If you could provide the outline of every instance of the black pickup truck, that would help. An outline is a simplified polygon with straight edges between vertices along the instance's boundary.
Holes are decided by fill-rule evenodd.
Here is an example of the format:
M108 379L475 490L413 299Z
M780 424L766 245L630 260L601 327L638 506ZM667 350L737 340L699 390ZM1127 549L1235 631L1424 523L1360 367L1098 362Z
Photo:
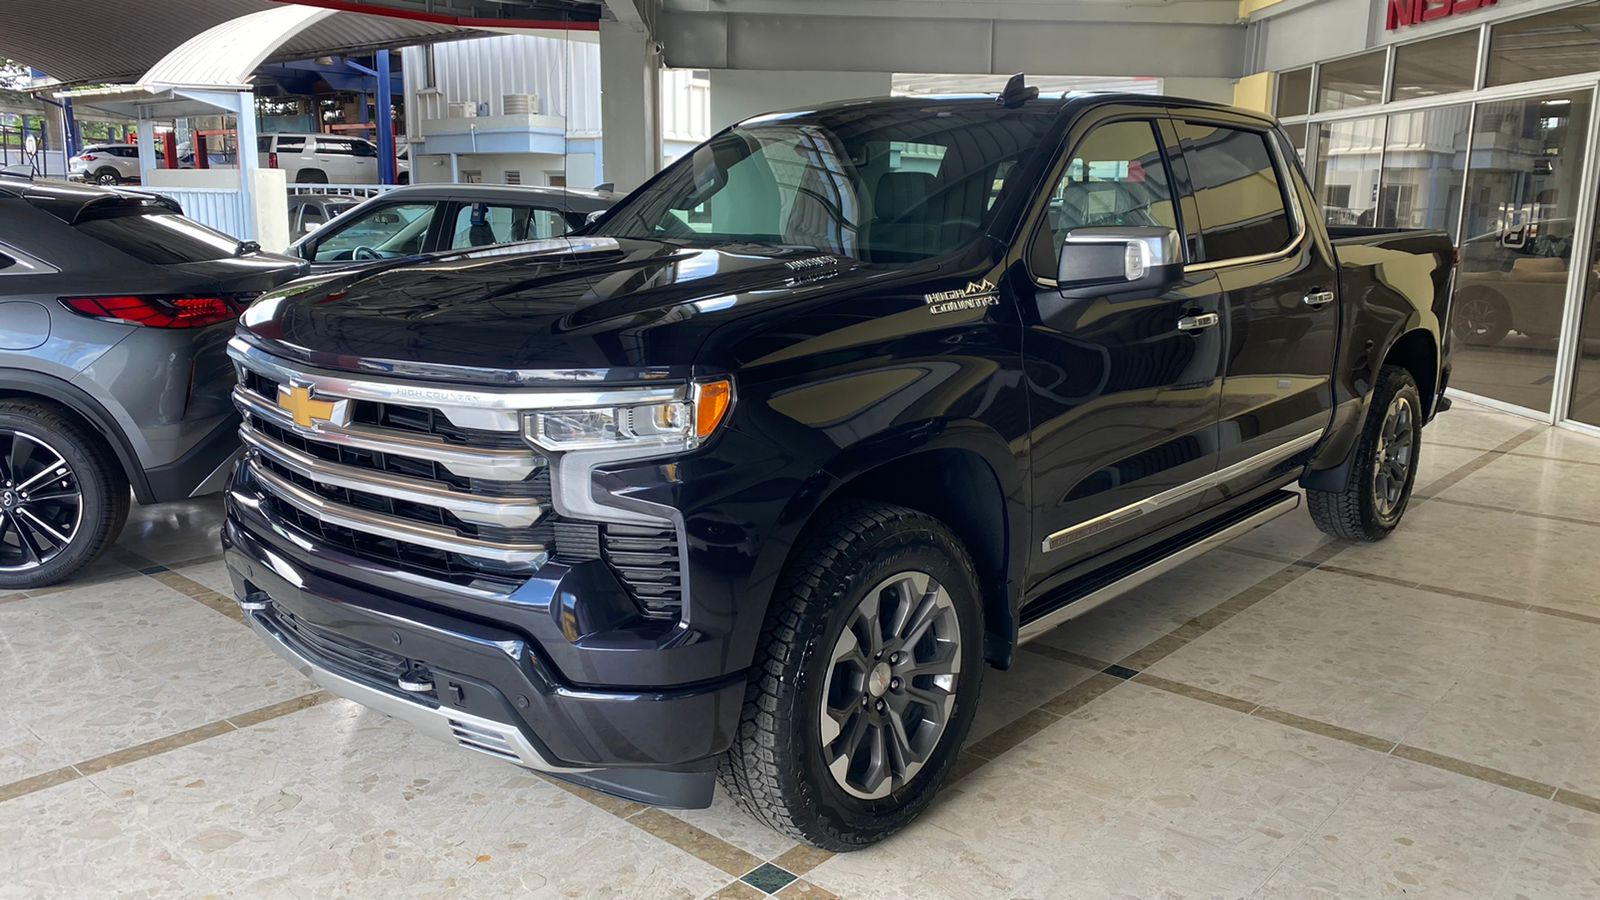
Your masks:
M985 665L1008 667L1018 644L1306 501L1318 526L1345 539L1379 540L1400 522L1417 469L1421 426L1445 405L1451 242L1437 232L1329 233L1290 145L1268 117L1169 97L1102 95L1044 99L1016 82L1000 95L854 101L754 118L715 135L572 237L315 277L266 295L246 313L232 345L247 454L230 484L223 542L237 595L259 635L323 686L461 746L647 804L705 806L718 780L760 821L825 849L853 849L892 834L926 807L949 771L975 712Z

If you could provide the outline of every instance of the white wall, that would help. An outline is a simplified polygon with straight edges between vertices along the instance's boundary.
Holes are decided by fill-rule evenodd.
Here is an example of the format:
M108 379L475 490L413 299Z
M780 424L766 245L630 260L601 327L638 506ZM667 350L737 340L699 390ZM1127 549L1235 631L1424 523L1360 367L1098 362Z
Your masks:
M469 173L478 172L477 182L488 184L508 184L507 173L514 171L520 174L520 184L541 186L549 183L548 174L566 172L569 186L588 188L593 183L573 179L569 161L587 157L589 161L588 170L592 174L593 154L578 154L568 157L551 154L466 154L459 156L459 167L462 172L462 180L467 182ZM449 156L419 156L424 165L413 169L413 177L419 183L447 183L452 181ZM583 168L580 163L578 171L582 174Z
M712 69L710 73L710 127L715 131L756 114L846 99L890 95L893 76L889 73L853 72L771 71Z
M1232 104L1234 99L1233 86L1234 80L1225 78L1209 78L1163 77L1161 81L1161 92L1167 95L1190 99L1203 100Z

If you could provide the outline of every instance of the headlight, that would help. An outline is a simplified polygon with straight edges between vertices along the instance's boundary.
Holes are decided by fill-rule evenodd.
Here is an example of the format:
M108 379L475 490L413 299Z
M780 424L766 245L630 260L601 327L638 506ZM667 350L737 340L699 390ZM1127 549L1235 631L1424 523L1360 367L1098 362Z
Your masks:
M631 405L621 404L603 407L535 411L527 414L525 425L528 440L539 447L556 452L587 450L617 450L627 457L635 451L642 455L687 451L696 448L719 427L731 405L731 383L726 379L696 383L691 386L686 399Z

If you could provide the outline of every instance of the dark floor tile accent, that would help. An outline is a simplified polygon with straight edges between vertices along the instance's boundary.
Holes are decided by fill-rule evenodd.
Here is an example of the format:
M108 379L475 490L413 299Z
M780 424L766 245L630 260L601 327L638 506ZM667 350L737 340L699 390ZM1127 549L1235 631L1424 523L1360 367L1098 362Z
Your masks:
M1395 756L1493 784L1513 789L1543 799L1551 799L1558 792L1555 786L1500 770L1451 757L1402 743L1395 746L1391 752Z
M1553 607L1531 604L1526 607L1528 611L1593 624L1600 624L1600 616L1592 615Z
M1034 641L1021 645L1020 649L1030 653L1092 670L1099 671L1112 664L1111 662L1094 658L1069 650L1064 649L1039 641Z
M1217 706L1246 714L1253 712L1259 706L1255 702L1223 694L1199 687L1153 675L1148 672L1141 672L1133 680L1137 683L1212 704Z
M765 863L743 876L741 880L768 894L777 892L796 880L797 876L771 863Z
M168 567L158 564L139 569L140 574L153 575L160 572L168 571Z
M1119 664L1112 664L1105 667L1102 671L1106 674L1119 679L1131 679L1140 673L1136 670Z
M70 765L7 784L0 785L0 803L78 779L83 775Z
M240 729L248 727L288 715L295 712L330 702L336 698L326 691L318 690L310 693L243 713L227 717L226 721Z
M75 764L75 768L85 776L91 775L158 755L237 730L233 724L225 720L217 720L200 726L97 757Z
M245 622L244 614L234 599L227 597L196 581L174 571L165 570L149 576L217 612L242 624Z
M1456 468L1430 483L1423 499L1439 499L1439 495L1501 456L1529 441L1548 427L1541 424L1536 424Z
M1059 716L1042 708L1032 710L967 747L963 752L986 759L994 759L1055 722L1059 720Z
M1341 727L1267 706L1259 706L1251 714L1256 717L1310 733L1328 737L1378 752L1389 753L1396 745L1396 741Z
M1047 714L1057 716L1066 716L1088 704L1101 695L1126 682L1098 671L1096 674L1042 704L1038 709Z
M1600 798L1562 788L1557 790L1552 800L1574 808L1600 814Z
M1600 527L1600 521L1589 519L1545 513L1531 510L1517 509L1442 497L1434 497L1435 502L1466 508L1497 512L1514 515L1589 527Z
M761 860L728 842L658 808L646 808L625 820L654 836L687 852L691 855L737 877L761 865Z

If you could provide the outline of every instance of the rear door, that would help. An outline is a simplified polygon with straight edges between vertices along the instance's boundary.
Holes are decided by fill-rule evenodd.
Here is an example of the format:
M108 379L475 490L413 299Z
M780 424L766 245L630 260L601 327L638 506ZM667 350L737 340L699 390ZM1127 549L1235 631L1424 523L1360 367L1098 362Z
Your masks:
M1031 409L1036 537L1030 571L1049 575L1029 588L1049 591L1065 569L1199 510L1200 491L1188 489L1214 472L1222 343L1218 327L1195 327L1196 322L1215 323L1220 303L1218 276L1208 270L1185 275L1178 283L1153 293L1092 289L1063 292L1054 285L1056 259L1066 234L1077 228L1159 226L1185 232L1185 188L1171 166L1172 134L1158 109L1113 106L1099 109L1074 128L1028 252L1037 285L1035 302L1039 320L1025 331L1024 350Z
M1207 499L1213 503L1271 480L1319 439L1332 417L1332 376L1340 316L1336 265L1330 248L1307 224L1307 211L1287 149L1277 134L1259 121L1211 110L1173 110L1172 117L1182 150L1182 163L1193 186L1200 233L1193 268L1214 272L1226 296L1222 306L1224 355L1218 454L1219 484Z

